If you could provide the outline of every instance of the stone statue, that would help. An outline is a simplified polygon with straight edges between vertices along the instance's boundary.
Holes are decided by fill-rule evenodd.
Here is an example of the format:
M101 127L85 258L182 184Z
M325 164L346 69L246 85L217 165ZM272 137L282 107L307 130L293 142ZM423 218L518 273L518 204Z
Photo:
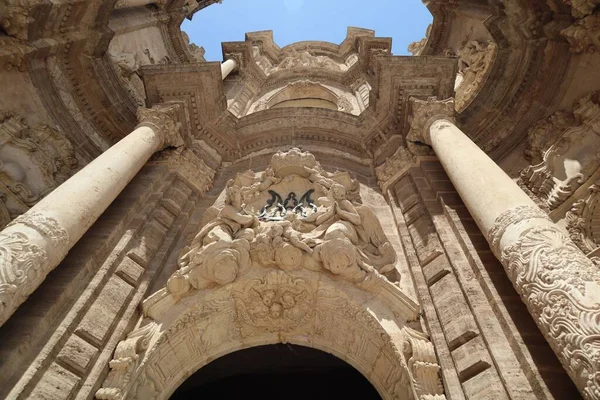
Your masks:
M179 268L167 282L167 290L177 299L192 289L203 289L215 285L225 285L232 282L251 267L273 267L288 270L303 268L328 271L356 283L364 282L369 276L392 271L397 257L373 211L352 199L358 197L358 184L346 173L338 172L331 174L324 171L311 154L294 149L287 152L276 153L266 170L258 175L250 171L239 174L227 183L225 201L212 220L207 222L193 239L189 247L183 250L178 261ZM317 197L316 201L311 200L313 195Z

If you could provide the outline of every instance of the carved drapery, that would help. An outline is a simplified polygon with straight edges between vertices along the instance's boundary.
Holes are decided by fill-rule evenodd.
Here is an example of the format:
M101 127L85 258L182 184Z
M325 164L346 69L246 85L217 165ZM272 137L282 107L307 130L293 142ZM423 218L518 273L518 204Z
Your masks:
M561 229L549 223L539 224L540 219L550 221L547 217L535 216L542 210L527 212L519 207L502 214L488 234L488 239L495 244L494 248L514 286L565 368L586 399L600 399L600 272L595 264L583 254ZM499 244L502 232L511 227L512 243L501 248Z

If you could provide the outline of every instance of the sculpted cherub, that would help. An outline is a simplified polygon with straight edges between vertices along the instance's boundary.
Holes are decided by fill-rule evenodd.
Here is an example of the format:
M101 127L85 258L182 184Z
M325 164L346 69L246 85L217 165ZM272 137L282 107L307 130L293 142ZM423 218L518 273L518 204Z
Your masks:
M337 215L341 219L349 222L354 225L361 225L361 219L353 204L346 198L346 190L344 186L338 183L333 183L328 193L327 197L322 197L316 200L317 205L325 208L304 219L306 222L315 222L318 226L332 219Z

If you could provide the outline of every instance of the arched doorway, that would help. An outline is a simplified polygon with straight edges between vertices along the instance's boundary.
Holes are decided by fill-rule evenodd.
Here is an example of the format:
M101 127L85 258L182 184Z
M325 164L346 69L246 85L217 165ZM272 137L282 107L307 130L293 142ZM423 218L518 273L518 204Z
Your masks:
M286 398L290 400L303 399L358 398L366 400L377 400L381 398L375 389L363 375L347 363L332 355L309 347L287 344L276 344L250 348L231 353L217 359L208 364L189 377L172 395L171 400L181 400L200 397L224 399L259 398L265 400Z

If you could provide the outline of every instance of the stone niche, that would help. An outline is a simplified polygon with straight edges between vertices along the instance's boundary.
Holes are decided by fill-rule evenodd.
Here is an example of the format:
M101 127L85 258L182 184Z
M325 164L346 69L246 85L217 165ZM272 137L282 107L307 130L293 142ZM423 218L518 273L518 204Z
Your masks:
M291 343L326 351L349 363L368 379L384 399L408 399L428 397L444 399L435 352L426 335L420 332L419 305L401 289L397 278L387 279L386 275L398 277L396 269L397 255L373 210L361 203L359 184L345 172L325 172L313 155L295 148L274 154L266 170L258 174L251 171L239 173L227 183L224 195L205 214L199 231L188 246L183 248L178 259L178 268L167 281L166 286L144 300L142 304L143 317L135 329L117 346L107 379L95 396L100 399L151 398L168 398L187 377L217 357L242 349L266 344Z

